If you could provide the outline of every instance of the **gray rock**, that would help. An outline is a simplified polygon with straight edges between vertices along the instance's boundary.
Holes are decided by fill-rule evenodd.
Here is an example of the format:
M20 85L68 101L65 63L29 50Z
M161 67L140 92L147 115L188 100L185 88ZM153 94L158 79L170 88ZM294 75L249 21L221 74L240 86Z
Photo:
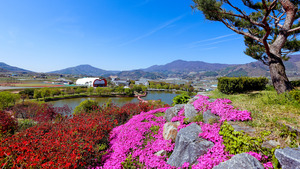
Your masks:
M192 103L200 98L201 97L196 96L192 98L191 98L188 103L188 104L192 104Z
M235 123L235 122L230 121L228 122L234 129L234 131L242 131L243 129L244 132L249 134L252 133L256 132L256 129L248 126L241 126Z
M218 99L208 99L209 102L213 102L217 100Z
M185 162L189 162L191 164L195 163L198 158L202 155L206 153L207 153L208 149L215 145L211 142L204 139L199 138L198 135L202 132L201 127L194 123L189 126L180 130L177 135L175 143L175 147L173 152L167 162L169 165L178 167L182 166Z
M269 140L267 141L266 141L262 143L262 147L269 148L271 149L277 147L279 144L280 146L280 143L274 140Z
M216 115L211 113L211 110L208 110L203 113L203 117L204 123L206 123L217 122L220 118L220 117Z
M282 169L296 169L296 168L300 169L300 147L298 148L292 148L286 147L288 148L280 149L276 149L275 152L275 156L278 160L281 165Z
M194 105L190 104L186 104L184 108L185 113L185 117L189 119L188 121L190 122L193 121L194 117L197 116L197 112L198 113L196 109L195 110Z
M246 153L241 153L243 154L238 154L232 157L231 159L221 163L217 166L216 166L212 169L264 169L264 167L262 165L256 158L251 155Z
M166 110L165 114L164 118L165 116L166 121L170 122L172 118L178 115L178 113L185 104L177 104L179 105L175 105L175 106L170 108Z
M202 95L207 96L211 95L207 92L198 92L197 95Z

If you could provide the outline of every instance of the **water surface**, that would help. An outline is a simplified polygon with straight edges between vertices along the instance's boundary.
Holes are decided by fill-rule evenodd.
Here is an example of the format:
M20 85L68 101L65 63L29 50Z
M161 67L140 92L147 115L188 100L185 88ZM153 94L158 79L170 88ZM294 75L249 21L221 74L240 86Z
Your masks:
M82 101L87 100L93 100L97 102L98 102L99 105L105 104L108 100L110 98L114 104L121 106L127 103L130 103L139 102L137 98L133 97L85 97L81 98L76 98L68 99L53 101L47 102L52 104L56 107L60 107L66 104L73 110L75 109L75 107L79 105ZM172 99L180 93L170 92L154 91L150 91L146 97L142 97L142 99L147 100L160 100L165 103L171 105L172 103Z

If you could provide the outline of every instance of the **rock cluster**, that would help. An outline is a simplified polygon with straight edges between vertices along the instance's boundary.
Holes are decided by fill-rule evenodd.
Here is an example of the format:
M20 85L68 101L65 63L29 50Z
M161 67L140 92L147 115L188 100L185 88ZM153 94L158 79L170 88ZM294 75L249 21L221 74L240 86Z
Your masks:
M184 109L184 114L189 122L193 121L195 117L199 115L199 113L194 107L193 102L200 98L198 97L194 97L186 104L176 105L165 112L165 118L168 122L164 124L163 137L166 140L172 140L172 142L175 142L175 147L170 157L167 161L167 164L172 165L170 166L180 167L187 162L191 165L197 163L197 159L202 155L206 154L208 150L214 146L214 143L199 137L199 134L202 133L201 127L195 123L193 123L186 127L181 129L178 133L178 127L180 124L180 122L170 122L173 117L177 116L180 110ZM234 155L231 159L221 163L212 169L229 169L233 168L246 169L264 169L263 165L254 157L252 155L245 153ZM275 156L278 160L282 168L283 169L300 169L300 147L295 149L291 148L277 149L275 152ZM208 111L203 112L203 122L211 124L219 121L220 117L210 112L210 110L206 110ZM246 133L252 133L256 131L254 128L242 126L238 125L233 122L229 122L233 127L237 131L243 131ZM270 140L264 142L262 146L268 148L273 148L281 144L274 140ZM163 150L157 152L156 155L161 156L167 153ZM209 99L210 103L216 100L214 99Z

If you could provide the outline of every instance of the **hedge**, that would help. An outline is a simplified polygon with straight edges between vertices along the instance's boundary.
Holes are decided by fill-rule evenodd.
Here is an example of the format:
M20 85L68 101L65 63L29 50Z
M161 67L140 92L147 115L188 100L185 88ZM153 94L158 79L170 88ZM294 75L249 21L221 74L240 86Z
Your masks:
M261 90L265 89L267 82L268 84L268 79L265 77L260 77L256 78L250 77L221 77L219 78L218 79L218 90L225 94L242 93L249 91Z
M295 80L297 81L291 81L292 86L295 87L300 87L300 80Z

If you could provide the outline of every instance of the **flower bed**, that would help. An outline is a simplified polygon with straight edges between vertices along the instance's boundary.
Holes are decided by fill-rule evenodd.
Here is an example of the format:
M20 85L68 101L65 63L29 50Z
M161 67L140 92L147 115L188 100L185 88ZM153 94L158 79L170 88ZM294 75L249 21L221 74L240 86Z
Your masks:
M140 114L135 116L131 119L127 123L116 128L110 133L111 146L104 162L104 165L96 168L128 168L132 167L141 168L176 168L167 164L168 155L158 156L154 154L161 150L165 150L170 155L174 148L174 144L169 140L164 140L162 136L163 130L163 126L166 122L163 117L156 117L155 114L160 112L164 112L167 108L162 109L158 109L147 112L143 112ZM213 142L214 145L205 155L201 156L197 159L198 163L191 166L187 163L183 164L182 168L186 168L190 167L194 169L207 168L211 168L229 159L234 155L226 151L222 136L219 135L220 129L222 122L232 120L232 121L241 120L239 121L251 120L251 113L247 111L241 111L228 104L232 102L227 99L218 99L210 104L207 96L198 95L199 99L193 102L193 104L196 110L203 112L210 109L212 113L221 116L219 123L210 124L206 124L202 122L193 122L189 124L184 124L184 110L183 108L179 111L178 116L173 117L171 121L180 121L180 125L177 130L184 128L193 123L197 123L203 129L199 136ZM259 160L267 159L267 156L262 156L261 154L253 152L248 153ZM272 163L268 162L263 165L267 168L272 168ZM158 130L156 132L152 130L153 126L158 126Z
M148 111L157 106L146 104L131 104L133 103L119 107L112 105L96 108L92 111L88 113L84 112L74 116L73 118L64 118L62 117L58 120L49 115L53 115L53 110L57 110L51 106L42 108L48 111L42 111L35 116L39 122L37 126L32 127L24 131L22 131L10 137L0 140L0 168L75 168L99 165L99 162L105 153L105 149L108 142L109 132L118 124L122 124L126 122L128 118L143 111Z

